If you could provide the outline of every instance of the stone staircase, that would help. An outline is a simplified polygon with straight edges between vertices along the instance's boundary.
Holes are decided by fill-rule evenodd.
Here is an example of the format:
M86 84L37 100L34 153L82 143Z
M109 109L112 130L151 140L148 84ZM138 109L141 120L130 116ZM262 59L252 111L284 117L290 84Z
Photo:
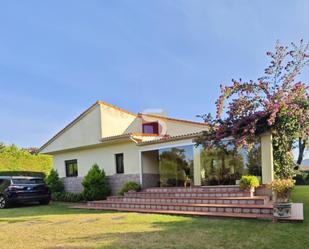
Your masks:
M243 191L237 186L207 186L203 187L182 188L180 187L160 188L149 188L139 192L127 192L124 197L114 196L108 197L107 200L87 202L87 208L94 209L140 212L145 213L178 214L187 215L210 216L224 217L247 218L256 218L271 219L273 206L268 196L256 196L250 197L249 191Z

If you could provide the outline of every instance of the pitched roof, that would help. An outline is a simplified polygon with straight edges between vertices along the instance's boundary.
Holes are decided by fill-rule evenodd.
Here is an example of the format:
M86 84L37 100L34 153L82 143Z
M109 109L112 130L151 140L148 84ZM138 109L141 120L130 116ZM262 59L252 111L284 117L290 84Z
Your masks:
M152 114L150 114L138 113L139 118L140 117L144 116L156 118L178 122L193 124L198 125L206 126L208 125L204 122L199 122L188 120L173 118L163 116Z
M185 134L181 135L171 136L166 135L162 136L155 134L149 134L133 133L129 133L118 135L107 137L104 138L100 140L103 143L114 141L128 140L130 139L140 146L145 145L175 141L185 139L194 138L203 133L199 132L196 132L194 133ZM156 139L151 140L143 141L137 138L142 136L153 137Z
M194 132L196 133L191 133L187 134L172 136L165 136L161 138L148 141L140 142L137 144L140 146L144 145L148 145L152 144L161 143L175 141L184 139L195 138L203 133L199 132Z
M103 101L98 100L92 105L83 112L71 122L62 129L44 144L40 147L38 151L40 152L66 131L70 128L85 116L91 111L98 105L104 105L120 111L139 118L142 118L143 115L150 117L157 118L165 120L170 120L172 121L186 123L198 125L207 126L207 124L202 122L197 122L188 120L165 117L157 115L151 114L144 114L140 113L136 114ZM124 134L120 135L114 136L108 138L104 138L100 141L105 140L111 139L113 140L117 138L117 137L122 138L126 136L130 137L133 134Z

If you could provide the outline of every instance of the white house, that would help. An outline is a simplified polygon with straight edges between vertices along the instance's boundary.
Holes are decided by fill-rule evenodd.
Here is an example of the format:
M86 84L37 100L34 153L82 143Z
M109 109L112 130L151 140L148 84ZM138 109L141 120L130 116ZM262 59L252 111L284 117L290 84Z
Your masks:
M113 193L119 190L126 181L137 181L145 188L159 186L178 186L189 179L193 185L205 184L207 175L205 155L201 157L202 148L195 146L194 140L203 130L207 129L207 124L192 121L170 118L165 116L150 114L135 114L112 105L101 101L97 101L41 147L39 152L52 155L54 159L54 167L64 180L66 190L70 192L78 192L82 190L81 181L93 164L97 164L105 171ZM269 183L272 179L272 165L271 136L267 135L261 138L261 162L263 183ZM247 159L240 160L244 166L241 172L246 170ZM219 161L215 159L211 161L213 167L218 167ZM234 165L228 173L231 176L236 174Z

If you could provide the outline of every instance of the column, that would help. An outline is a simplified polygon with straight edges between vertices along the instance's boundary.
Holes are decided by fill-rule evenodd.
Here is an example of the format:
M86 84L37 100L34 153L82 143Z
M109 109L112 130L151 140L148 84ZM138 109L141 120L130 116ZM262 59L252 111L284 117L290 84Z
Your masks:
M193 179L195 187L196 186L200 186L201 184L201 160L200 156L201 152L199 147L193 146L193 153L194 157L193 164L194 170L193 168L194 175L194 179Z
M274 177L273 155L272 140L272 136L270 132L269 132L261 135L261 152L262 172L262 183L265 184L269 184L273 181Z

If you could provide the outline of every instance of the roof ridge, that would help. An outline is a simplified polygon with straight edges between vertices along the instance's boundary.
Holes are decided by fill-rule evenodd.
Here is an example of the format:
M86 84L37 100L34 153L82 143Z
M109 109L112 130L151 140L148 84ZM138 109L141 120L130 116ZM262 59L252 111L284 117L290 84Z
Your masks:
M208 124L204 122L199 122L195 121L182 119L176 118L168 117L152 114L150 114L138 113L138 116L142 116L143 115L151 117L165 119L178 122L182 122L194 124L200 125L204 125L204 126Z
M182 122L194 124L201 125L208 125L204 122L199 122L190 120L175 118L162 116L154 114L148 114L140 113L140 112L136 114L136 113L131 112L127 110L101 100L98 100L97 103L101 105L105 105L118 110L134 116L139 117L143 115L147 115L146 116L158 118L165 119L178 122Z
M104 101L98 100L96 103L100 105L104 105L115 109L120 111L134 116L138 116L138 115L125 109L119 107L108 103Z

